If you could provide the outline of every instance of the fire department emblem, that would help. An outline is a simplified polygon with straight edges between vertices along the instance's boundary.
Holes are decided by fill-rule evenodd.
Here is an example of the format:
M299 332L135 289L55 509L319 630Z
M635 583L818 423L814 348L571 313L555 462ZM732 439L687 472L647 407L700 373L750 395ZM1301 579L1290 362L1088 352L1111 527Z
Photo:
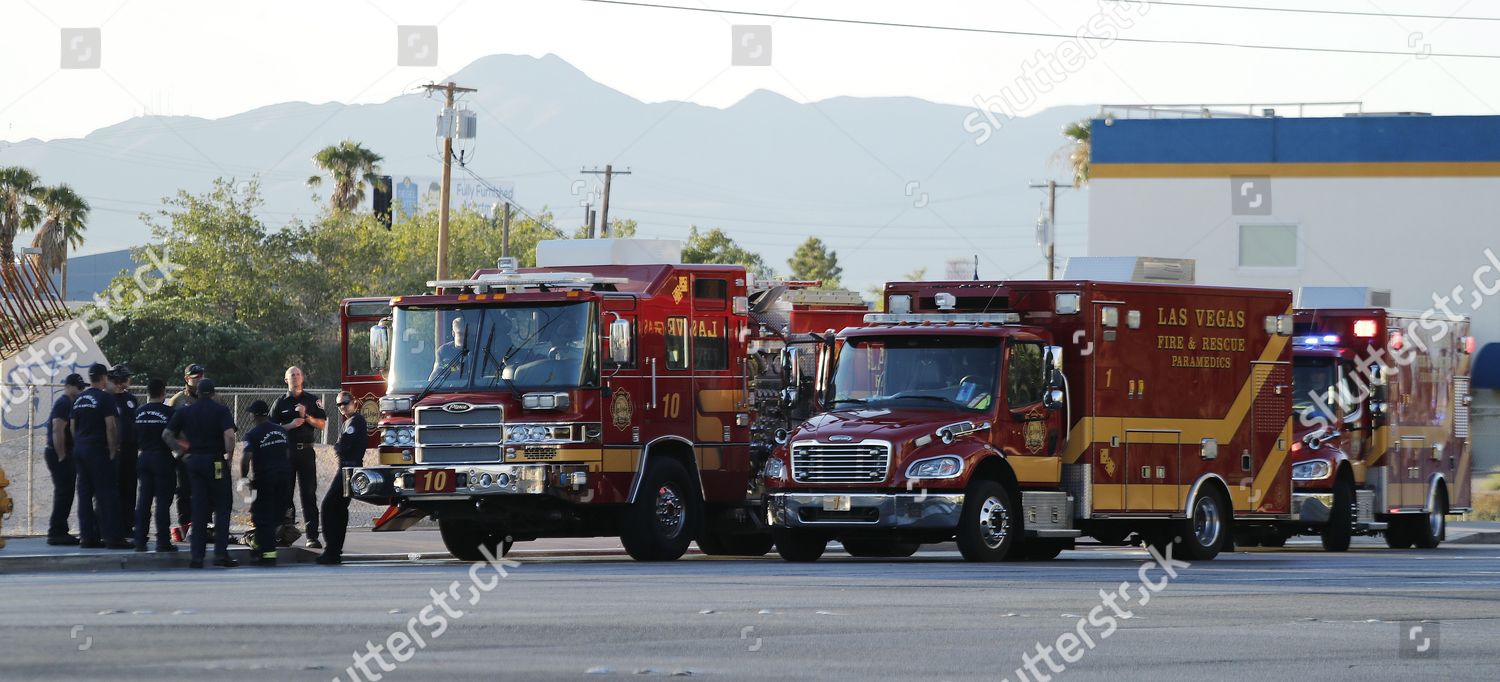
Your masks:
M1034 454L1042 450L1045 443L1046 431L1045 422L1039 420L1027 422L1024 430L1025 444L1028 451Z
M1116 470L1116 465L1114 461L1111 457L1108 449L1100 449L1100 460L1105 469L1107 475L1112 479Z
M614 395L611 406L611 414L613 423L616 428L623 430L629 428L633 415L633 404L629 393L624 390L617 390Z
M672 293L672 295L674 302L680 304L688 291L688 279L685 275L678 278L678 282Z

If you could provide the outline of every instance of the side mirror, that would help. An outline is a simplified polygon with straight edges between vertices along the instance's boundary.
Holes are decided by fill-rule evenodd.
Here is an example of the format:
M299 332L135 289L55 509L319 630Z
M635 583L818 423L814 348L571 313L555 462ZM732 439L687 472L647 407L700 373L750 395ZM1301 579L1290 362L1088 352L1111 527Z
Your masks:
M1050 370L1062 371L1062 354L1063 350L1061 346L1045 346L1044 364Z
M1062 390L1053 388L1046 391L1043 397L1043 404L1045 408L1056 410L1062 407L1066 396Z
M789 386L782 391L781 396L781 400L783 408L790 409L794 407L798 404L800 398L799 391L796 387Z
M801 351L799 347L792 346L785 348L782 352L782 375L783 383L792 386L800 383L800 371Z
M390 331L387 320L383 320L370 328L369 344L370 364L373 370L378 373L384 373L388 367L390 346Z
M610 360L617 365L627 365L633 360L632 335L632 326L629 320L622 318L617 318L610 323L609 331L610 347Z

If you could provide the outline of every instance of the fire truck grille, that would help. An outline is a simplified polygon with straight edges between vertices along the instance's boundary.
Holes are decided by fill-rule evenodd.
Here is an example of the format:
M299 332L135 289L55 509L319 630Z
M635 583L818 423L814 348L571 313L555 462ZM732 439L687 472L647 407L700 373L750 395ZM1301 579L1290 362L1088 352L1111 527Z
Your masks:
M481 463L502 461L502 411L498 405L485 405L454 411L435 406L418 408L416 412L416 462L421 463Z
M890 448L888 444L867 442L858 444L823 444L819 443L793 444L791 465L793 479L798 482L811 483L880 483L887 478L890 462Z

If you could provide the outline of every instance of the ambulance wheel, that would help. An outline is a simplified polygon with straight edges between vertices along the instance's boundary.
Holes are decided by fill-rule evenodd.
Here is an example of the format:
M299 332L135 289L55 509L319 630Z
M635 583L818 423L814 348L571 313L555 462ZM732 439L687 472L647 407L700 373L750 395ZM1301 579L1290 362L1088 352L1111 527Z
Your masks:
M714 556L749 556L754 557L763 556L772 550L773 540L769 533L742 534L715 534L706 532L696 542L705 555Z
M825 536L812 532L776 527L772 527L772 535L777 553L784 560L790 562L813 562L819 559L825 552L828 540Z
M649 461L634 502L627 507L622 517L621 540L628 554L637 561L669 561L678 559L685 553L698 532L702 517L702 504L696 488L683 465L674 459L658 457Z
M486 553L488 557L497 558L508 554L513 544L507 531L502 528L487 526L477 521L465 519L439 519L440 534L445 546L454 557L462 561L474 562L487 560Z
M1022 532L1020 512L1013 503L1011 494L1001 483L987 479L973 480L966 491L956 538L960 552L966 560L992 562L1004 560L1017 546Z
M1176 555L1189 560L1210 560L1215 558L1225 544L1229 534L1231 513L1218 491L1206 487L1193 502L1190 515L1180 526L1178 535L1174 539Z
M1420 549L1432 549L1438 547L1444 538L1445 533L1446 515L1448 506L1445 491L1440 488L1435 496L1432 511L1421 517L1413 519L1413 541L1415 546Z
M1347 551L1352 540L1357 513L1353 482L1346 477L1335 481L1332 506L1328 520L1321 534L1322 547L1327 551L1336 552Z
M883 542L876 540L840 540L845 552L854 557L867 558L904 558L912 556L920 547L919 543L909 542Z

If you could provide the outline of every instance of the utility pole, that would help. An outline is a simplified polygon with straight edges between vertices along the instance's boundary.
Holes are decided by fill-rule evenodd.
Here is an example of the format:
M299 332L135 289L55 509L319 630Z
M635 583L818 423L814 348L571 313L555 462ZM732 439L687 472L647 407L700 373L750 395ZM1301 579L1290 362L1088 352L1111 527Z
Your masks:
M589 239L593 239L595 236L594 226L592 220L594 212L592 209L592 201L584 203L585 212L584 215L584 223L585 233Z
M457 114L454 110L455 94L477 92L475 88L460 87L451 81L445 84L430 84L423 86L429 94L435 91L443 91L445 95L444 115L439 119L448 121L448 129L441 131L443 138L443 163L441 179L439 229L438 238L437 279L442 280L448 278L448 249L451 187L451 170L453 151L453 137L455 133Z
M495 204L492 208L492 212L502 231L502 250L501 257L509 257L510 251L511 204L508 201Z
M608 238L610 230L608 219L612 175L631 175L631 170L613 171L612 166L608 163L603 171L596 169L579 171L584 174L601 174L605 177L600 220L600 238Z
M1047 228L1044 249L1045 258L1047 265L1047 280L1055 280L1055 270L1056 196L1060 187L1058 182L1054 180L1049 180L1044 183L1029 183L1030 188L1039 189L1046 188L1048 195L1048 200L1045 219ZM1061 189L1069 189L1072 185L1062 185Z

